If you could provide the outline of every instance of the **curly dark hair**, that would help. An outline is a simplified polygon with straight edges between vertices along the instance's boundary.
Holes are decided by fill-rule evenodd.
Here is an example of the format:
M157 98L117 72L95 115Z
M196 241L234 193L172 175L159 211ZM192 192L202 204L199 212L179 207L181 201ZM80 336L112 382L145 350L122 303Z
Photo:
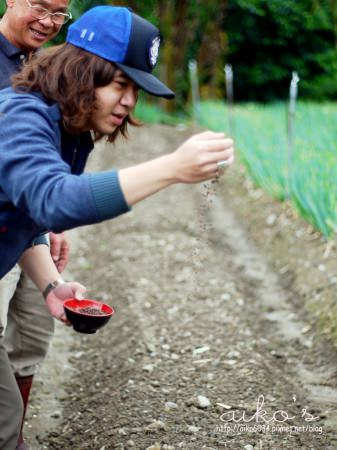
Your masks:
M40 92L47 100L55 102L59 105L62 115L64 128L69 132L76 134L82 131L96 105L95 88L107 86L113 79L117 68L113 63L102 58L70 44L66 43L55 48L39 52L27 61L20 72L12 76L13 89L27 92L34 91ZM129 115L122 124L106 139L110 142L114 142L118 135L127 136L127 123L137 126L141 124ZM95 140L99 140L103 135L95 131Z

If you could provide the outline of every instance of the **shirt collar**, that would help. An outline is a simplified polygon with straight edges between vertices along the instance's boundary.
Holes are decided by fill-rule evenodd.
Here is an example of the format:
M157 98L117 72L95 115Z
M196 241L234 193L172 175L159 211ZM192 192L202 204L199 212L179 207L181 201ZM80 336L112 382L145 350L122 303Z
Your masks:
M9 58L20 55L20 54L27 55L27 53L21 50L14 45L0 32L0 44L3 51L6 55Z

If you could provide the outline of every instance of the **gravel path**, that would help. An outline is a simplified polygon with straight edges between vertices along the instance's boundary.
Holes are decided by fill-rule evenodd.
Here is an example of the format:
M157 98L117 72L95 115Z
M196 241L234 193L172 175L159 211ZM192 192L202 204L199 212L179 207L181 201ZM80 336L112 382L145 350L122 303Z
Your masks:
M82 450L136 449L147 450L294 449L328 450L336 448L337 428L336 351L315 337L293 292L283 287L279 277L263 253L250 238L235 209L235 202L227 197L226 181L217 183L197 186L174 186L136 206L131 213L112 222L84 228L73 234L75 240L71 273L89 287L89 296L104 300L115 308L116 314L105 328L95 335L83 335L61 328L49 361L43 370L44 376L36 386L34 402L28 416L27 431L33 449ZM176 147L187 133L163 126L139 129L128 144L111 149L98 146L91 164L93 170L114 166L122 167L163 153ZM57 401L48 410L50 397Z

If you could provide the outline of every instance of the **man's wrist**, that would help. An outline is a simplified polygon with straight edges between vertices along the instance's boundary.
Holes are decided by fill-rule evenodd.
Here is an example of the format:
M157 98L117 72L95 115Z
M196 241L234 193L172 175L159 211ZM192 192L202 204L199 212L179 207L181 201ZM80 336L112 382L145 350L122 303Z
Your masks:
M43 297L46 299L50 292L58 286L64 283L64 281L62 278L58 278L58 279L52 282L48 283L44 290L42 292Z

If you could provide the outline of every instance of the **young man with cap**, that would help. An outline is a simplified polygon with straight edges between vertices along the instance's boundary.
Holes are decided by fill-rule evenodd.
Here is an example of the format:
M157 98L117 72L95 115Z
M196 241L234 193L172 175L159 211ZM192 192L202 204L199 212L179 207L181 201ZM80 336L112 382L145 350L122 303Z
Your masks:
M33 58L14 79L13 88L0 92L0 199L8 212L0 215L0 221L6 228L4 233L0 233L0 250L4 256L0 262L0 276L8 271L20 258L23 264L27 263L25 249L34 237L47 230L58 231L111 219L129 211L134 204L175 183L195 183L214 178L219 174L218 163L224 161L231 163L233 159L233 142L221 133L207 132L192 136L173 152L132 167L95 173L83 173L87 158L93 147L91 132L97 140L105 136L108 142L114 142L120 134L126 135L128 125L136 125L132 113L137 101L138 90L142 89L153 95L173 99L174 93L151 73L157 62L160 43L159 30L144 19L122 7L101 6L89 10L69 28L66 44L60 48ZM35 249L30 249L29 272L43 277L49 265L36 256ZM54 316L63 320L61 294L56 298L46 298ZM5 151L10 144L12 152Z
M41 294L19 266L15 266L7 275L0 280L0 335L7 353L26 408L34 375L38 367L45 358L54 329L54 322L45 305ZM0 22L0 90L11 85L10 77L20 69L23 62L36 50L49 40L56 36L62 26L70 17L68 10L68 0L49 0L41 2L37 0L7 0L7 9ZM68 260L69 244L64 234L57 234L50 233L50 249L59 272L63 270ZM35 245L43 245L48 244L46 237L40 237L35 240ZM27 448L21 434L19 449L23 450ZM16 320L19 314L20 321Z

